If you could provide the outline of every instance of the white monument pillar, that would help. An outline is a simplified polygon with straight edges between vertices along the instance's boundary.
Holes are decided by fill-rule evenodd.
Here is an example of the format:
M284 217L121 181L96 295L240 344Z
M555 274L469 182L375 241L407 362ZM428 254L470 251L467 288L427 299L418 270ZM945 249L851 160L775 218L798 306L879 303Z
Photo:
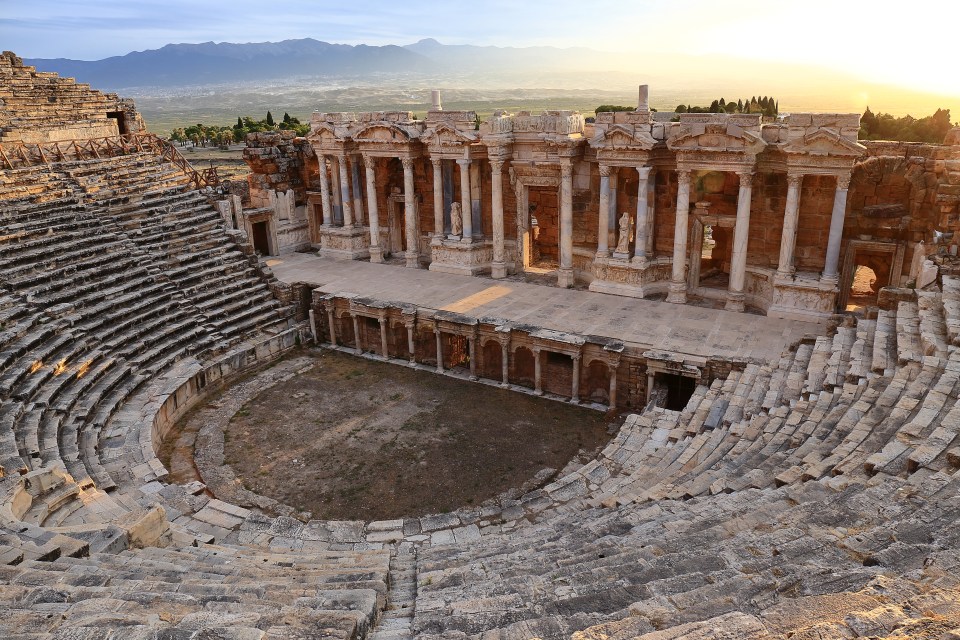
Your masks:
M831 220L824 270L821 279L822 283L834 285L838 284L838 267L840 248L843 230L850 175L837 176L837 182Z
M441 94L440 90L435 89L431 91L431 111L442 111Z
M637 166L639 180L638 185L636 229L634 252L634 260L638 262L645 263L647 259L648 213L648 186L649 181L650 167Z
M735 225L727 301L725 306L726 310L739 312L744 310L744 295L745 275L749 234L749 224L751 209L752 186L753 174L749 172L740 172L739 176L740 182L737 207L737 215Z
M608 232L610 213L610 169L609 165L599 164L600 180L600 194L598 218L598 242L597 257L602 258L609 257L609 247Z
M498 279L506 277L507 273L505 258L505 237L503 209L502 178L503 161L495 159L490 161L492 174L491 178L492 210L493 244L493 259L491 271L491 276Z
M320 185L323 226L328 227L332 225L332 212L330 198L330 189L326 156L322 154L318 156L319 164Z
M648 85L644 84L638 86L638 105L636 111L641 112L649 111L649 103L648 96L649 92Z
M444 234L444 206L442 176L442 159L438 158L431 158L431 162L433 169L433 193L434 215L434 230L431 243L435 245L441 244Z
M794 256L799 210L800 190L803 178L802 174L787 174L788 186L781 239L781 243L777 275L781 277L790 277L794 272Z
M571 159L564 159L561 164L561 193L560 222L560 244L559 248L560 260L558 275L558 285L562 287L572 287L574 283L573 264L573 210L572 197L573 187L572 182L573 168Z
M462 241L465 243L471 243L473 239L472 222L472 202L470 184L470 170L471 160L467 158L455 160L459 167L461 191L462 234Z
M413 158L401 158L403 168L404 184L404 204L405 230L407 246L406 253L406 266L412 268L419 268L419 249L418 224L414 191Z
M348 169L348 162L346 154L339 157L339 169L341 196L341 202L342 206L344 227L353 227L352 205L350 192L351 181Z
M371 240L369 249L370 253L370 261L374 263L379 263L383 262L383 253L379 243L380 239L378 205L376 187L376 165L377 159L368 155L364 155L363 160L365 168L366 186L368 202L368 208L370 235Z
M686 290L687 286L685 276L689 210L689 193L691 173L689 170L679 170L677 174L678 180L678 188L676 206L673 258L671 280L668 291L667 302L682 304L686 302Z

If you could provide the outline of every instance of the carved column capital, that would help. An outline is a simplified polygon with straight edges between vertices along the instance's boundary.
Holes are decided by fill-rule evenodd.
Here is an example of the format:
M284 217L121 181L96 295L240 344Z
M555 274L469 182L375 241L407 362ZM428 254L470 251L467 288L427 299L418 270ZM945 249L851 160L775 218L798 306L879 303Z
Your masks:
M442 165L442 158L436 157L431 157L430 159L431 163L434 168L440 168Z
M850 173L843 175L837 175L837 189L842 190L848 190L850 185L851 177Z
M503 169L504 161L501 159L490 159L489 161L491 169L494 174L501 174Z
M406 157L400 158L402 166L405 171L409 171L413 169L414 161L412 158Z
M375 166L377 158L372 156L368 153L362 153L361 155L363 163L366 169L373 170Z
M456 163L461 167L465 167L469 168L471 164L472 160L468 158L464 159L465 158L459 158L461 159L456 159Z
M572 161L568 159L562 160L560 165L561 169L561 175L564 179L572 177L573 173L573 168Z
M601 177L609 177L611 173L611 167L606 164L599 164L599 170Z
M788 172L787 177L788 187L795 188L799 188L802 184L804 174L797 172Z
M745 171L741 172L737 172L739 179L741 188L751 188L753 183L754 173L751 171Z
M692 175L692 171L688 169L677 169L677 175L678 183L685 183L689 184Z
M638 172L639 179L642 181L647 180L652 169L652 167L646 166L637 166L636 169Z

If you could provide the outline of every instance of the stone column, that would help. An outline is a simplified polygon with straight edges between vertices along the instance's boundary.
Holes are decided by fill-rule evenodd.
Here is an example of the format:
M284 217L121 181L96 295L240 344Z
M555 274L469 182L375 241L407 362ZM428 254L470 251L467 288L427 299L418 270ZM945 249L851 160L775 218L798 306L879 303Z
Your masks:
M335 323L335 317L333 301L332 300L324 305L327 313L328 324L330 336L330 345L337 346Z
M351 181L348 169L348 162L346 154L339 157L339 172L340 180L341 200L343 215L344 227L353 227L353 218L351 197L350 193Z
M503 208L502 175L503 162L498 159L489 161L492 171L491 184L492 206L493 248L493 258L491 274L492 278L504 278L507 274L505 258L505 237Z
M381 338L382 356L384 360L389 360L388 345L388 329L389 323L384 313L379 316L379 321Z
M501 366L502 380L500 386L505 388L509 386L509 349L507 341L501 341L502 368Z
M444 206L442 176L442 158L431 158L431 162L433 169L433 187L434 221L434 229L431 244L436 245L441 244L444 234Z
M788 186L782 232L777 276L781 277L790 277L794 272L794 256L799 210L800 189L802 184L803 174L796 174L788 173Z
M355 347L358 354L362 354L362 349L359 328L359 322L358 317L355 313L351 312L350 316L351 315L354 332L355 340Z
M468 344L468 351L470 360L469 375L470 380L475 381L479 379L476 370L476 338L472 336L467 336Z
M444 372L443 363L443 356L441 332L439 328L435 327L434 331L436 340L436 370L439 374Z
M574 404L579 404L580 375L581 355L577 354L572 357L572 389L570 402Z
M573 214L572 195L573 187L572 183L573 169L572 160L566 159L561 162L560 244L559 248L560 258L558 277L558 285L562 287L572 287L574 283L573 262Z
M737 207L737 215L735 225L727 301L725 306L726 310L740 312L744 310L744 297L745 276L749 235L749 225L751 206L753 173L749 172L740 172L739 176L740 182Z
M676 207L672 273L666 302L682 304L686 302L686 293L685 264L686 260L689 208L689 193L691 173L689 170L679 170L677 174L678 178L678 189Z
M370 261L374 263L383 263L383 252L380 246L380 238L378 205L376 187L376 165L377 159L368 155L364 155L363 160L365 168L366 186L367 192L370 235L371 240L369 249L370 253Z
M473 238L472 221L472 203L470 183L470 171L471 159L459 159L455 161L459 167L460 178L461 198L462 226L462 241L466 243L471 243Z
M645 263L647 259L648 212L648 181L651 168L639 166L637 168L639 179L638 185L637 208L635 231L634 261Z
M319 155L319 170L323 226L327 227L331 226L333 222L332 215L332 211L330 199L330 189L326 157L325 155Z
M654 259L654 238L655 216L656 188L656 171L651 170L648 180L648 201L647 224L646 250L647 260Z
M319 344L320 340L317 328L315 314L313 309L309 309L308 312L309 323L311 328L311 331L315 344Z
M610 168L609 208L608 227L608 242L615 247L617 240L618 225L619 215L617 210L619 201L618 188L620 168L615 166Z
M358 226L362 226L364 222L363 199L362 189L360 187L360 154L354 154L350 156L351 168L350 172L351 176L351 192L353 196L353 211L355 222Z
M533 350L535 361L535 385L534 394L539 395L543 395L542 382L541 348L537 347L536 346Z
M408 349L410 356L409 366L416 366L416 356L415 352L416 348L414 336L415 322L415 316L411 318L405 317L404 323L407 330Z
M342 202L340 163L337 156L330 156L329 160L330 162L331 177L332 181L331 188L331 207L334 211L333 214L333 224L341 224L343 220L342 215L343 211ZM339 206L340 215L337 216L335 208Z
M419 249L418 222L416 215L413 168L413 158L401 158L403 168L404 180L404 205L405 227L407 245L406 254L406 266L412 268L419 268Z
M850 175L837 176L837 186L834 200L824 270L820 281L826 284L836 285L838 281L838 266L841 242L843 230Z
M651 394L655 383L655 373L648 370L647 375L647 384L646 393L645 404L649 403L651 398Z
M610 169L609 165L599 164L600 180L600 194L598 218L598 247L596 256L599 258L609 257L609 235L608 230L610 214Z
M611 410L615 410L617 405L617 370L619 363L619 357L618 359L610 363L610 376L609 399L609 407Z

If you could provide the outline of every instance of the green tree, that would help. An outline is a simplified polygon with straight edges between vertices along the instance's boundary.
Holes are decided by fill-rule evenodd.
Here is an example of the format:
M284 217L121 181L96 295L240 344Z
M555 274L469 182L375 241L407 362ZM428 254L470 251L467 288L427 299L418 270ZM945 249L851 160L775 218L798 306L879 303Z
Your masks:
M675 112L678 113L686 113L687 111L687 106L683 104L680 104L675 107Z
M273 127L275 123L272 115L270 111L268 110L265 121L266 121L266 123L269 127Z

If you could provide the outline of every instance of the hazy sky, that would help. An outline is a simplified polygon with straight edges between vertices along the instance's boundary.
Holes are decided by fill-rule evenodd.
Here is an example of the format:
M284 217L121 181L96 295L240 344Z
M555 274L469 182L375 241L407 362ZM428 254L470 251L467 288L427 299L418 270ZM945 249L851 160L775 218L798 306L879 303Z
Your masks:
M869 80L960 96L960 75L957 71L960 0L912 0L902 3L856 0L591 0L585 1L483 0L432 2L412 0L349 0L308 2L295 0L96 0L0 0L0 47L26 57L94 59L162 46L168 43L216 41L249 42L308 37L346 44L406 44L430 36L446 44L587 46L596 49L634 53L665 53L718 54L825 65Z

